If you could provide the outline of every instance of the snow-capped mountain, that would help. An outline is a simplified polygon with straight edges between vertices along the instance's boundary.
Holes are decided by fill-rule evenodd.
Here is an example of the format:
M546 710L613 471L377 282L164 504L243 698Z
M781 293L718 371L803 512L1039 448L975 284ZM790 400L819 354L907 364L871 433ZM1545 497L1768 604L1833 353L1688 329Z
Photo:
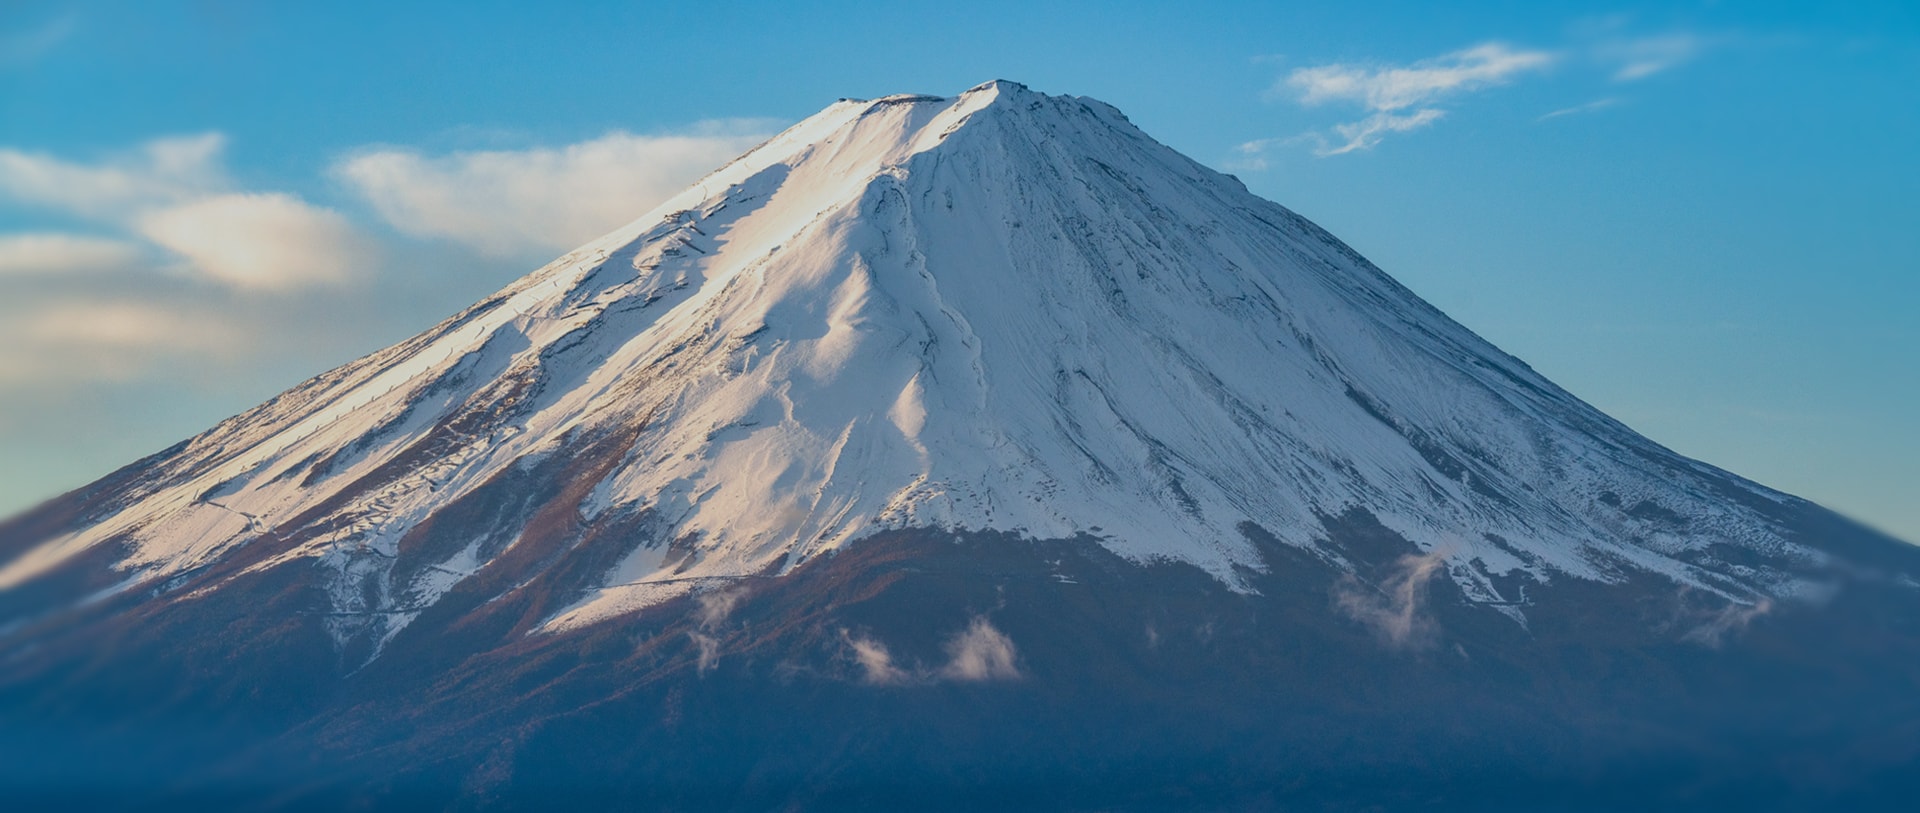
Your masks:
M1715 568L1715 545L1798 561L1812 556L1748 503L1786 499L1665 451L1598 413L1439 313L1313 225L1144 136L1111 106L995 81L953 98L910 96L839 102L759 147L633 223L558 260L421 336L318 378L150 462L106 515L7 564L0 586L17 585L98 544L127 544L123 589L165 582L249 546L274 548L254 568L311 560L335 573L337 611L384 610L384 636L513 544L539 506L528 506L464 546L403 573L393 569L409 534L464 497L534 460L601 438L580 513L586 522L636 521L642 528L593 593L548 622L555 629L610 618L718 580L781 572L882 529L914 527L1009 531L1047 539L1090 535L1123 557L1186 560L1236 584L1235 566L1261 566L1238 526L1252 521L1286 542L1310 548L1324 535L1318 518L1361 505L1417 545L1446 554L1448 574L1474 597L1510 604L1489 577L1619 579L1622 569L1647 569L1746 601L1797 589L1781 571Z
M1154 141L1108 104L993 81L954 97L903 96L835 102L621 229L572 252L419 336L321 376L0 530L0 619L17 638L134 617L194 618L200 607L243 601L263 618L291 606L325 636L345 680L386 659L423 658L503 605L516 607L492 646L557 646L668 607L690 608L700 676L723 654L713 630L751 590L796 591L810 572L848 568L903 538L1000 539L1016 558L1045 551L1045 579L1069 586L1091 578L1072 564L1107 557L1146 573L1196 567L1229 602L1272 594L1309 569L1336 581L1314 589L1323 615L1368 621L1395 646L1413 638L1430 578L1444 573L1449 593L1524 636L1550 588L1641 596L1655 583L1712 610L1671 635L1714 644L1780 603L1826 601L1840 572L1911 583L1896 544L1833 527L1815 507L1666 450L1593 409L1437 311L1312 223ZM898 665L881 643L842 630L834 638L874 683L1022 674L1013 639L988 624L957 638L948 667ZM1398 558L1355 538L1399 540Z

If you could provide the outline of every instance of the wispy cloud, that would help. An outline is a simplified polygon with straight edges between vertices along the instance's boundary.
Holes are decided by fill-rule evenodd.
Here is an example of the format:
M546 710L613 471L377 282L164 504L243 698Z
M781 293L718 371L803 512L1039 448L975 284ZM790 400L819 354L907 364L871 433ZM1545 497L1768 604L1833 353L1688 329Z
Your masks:
M1015 680L1023 677L1018 665L1018 653L1013 641L985 618L977 616L970 620L968 627L945 642L947 661L936 668L899 666L884 643L871 636L840 630L840 637L860 669L862 682L877 685L923 684L941 681L976 682Z
M1372 147L1388 134L1414 131L1427 126L1441 119L1446 114L1443 110L1428 108L1408 114L1380 112L1360 121L1337 125L1333 129L1346 143L1336 146L1323 145L1319 151L1320 155L1335 155Z
M1682 65L1698 57L1709 44L1707 39L1688 32L1677 32L1643 37L1604 40L1593 47L1593 56L1615 66L1612 78L1616 81L1628 82L1647 78Z
M1744 604L1730 601L1715 611L1709 612L1703 620L1697 620L1681 635L1683 640L1710 648L1719 649L1728 638L1742 633L1756 620L1771 613L1774 608L1773 600L1762 597L1750 604Z
M531 252L573 245L627 221L758 141L773 126L760 122L720 122L655 136L614 135L560 148L436 154L397 146L357 151L360 185L337 174L349 191L387 208L329 207L287 188L244 183L230 168L229 139L219 131L163 136L96 153L0 143L0 202L34 226L0 231L0 480L60 486L121 454L79 447L59 462L40 459L41 435L84 437L102 421L126 419L128 404L140 404L140 426L191 429L182 417L254 403L291 370L312 370L373 350L420 328L421 313L449 313L530 268ZM702 671L719 666L726 649L715 620L694 631ZM51 34L30 49L0 24L0 59L34 55L56 44ZM395 219L400 232L432 237L424 242L368 232L373 215ZM701 611L724 619L731 593L715 593ZM498 250L478 257L471 246Z
M25 313L9 314L0 324L0 384L22 387L58 386L76 382L118 381L141 375L157 358L185 353L206 356L223 356L242 346L242 333L231 323L203 310L166 303L91 299L47 302Z
M1295 69L1272 92L1292 92L1301 104L1312 106L1336 102L1354 103L1371 112L1365 119L1332 127L1337 140L1323 140L1316 152L1326 156L1371 148L1388 134L1416 130L1430 125L1444 116L1446 111L1434 105L1448 97L1508 83L1520 75L1545 69L1558 58L1552 52L1516 48L1502 43L1492 42L1405 65L1385 65L1338 63Z
M1371 629L1385 645L1396 649L1416 649L1431 646L1435 633L1435 624L1425 610L1429 581L1444 570L1447 554L1440 549L1420 555L1406 555L1397 560L1377 584L1368 584L1350 574L1335 585L1333 597L1337 609Z
M967 629L949 642L946 648L950 659L939 674L951 680L975 682L1018 679L1021 675L1016 663L1016 650L1011 640L984 618L976 617L970 623Z
M227 141L219 132L156 139L85 161L21 148L0 147L0 199L46 218L77 220L72 229L0 233L0 378L13 385L0 399L0 419L23 410L48 412L58 400L92 397L101 387L126 385L169 365L220 369L244 357L287 351L293 339L277 340L275 327L352 319L319 312L320 302L289 295L366 279L381 250L339 213L283 192L253 192L237 189L222 160ZM298 342L324 346L329 340L307 336Z
M429 155L407 148L369 148L337 162L332 173L368 202L378 214L399 231L412 236L450 241L492 256L510 256L526 252L567 250L625 223L767 137L774 127L765 120L709 121L679 134L641 135L619 132L566 146Z
M1718 41L1715 37L1679 30L1637 36L1626 33L1630 18L1617 17L1576 26L1569 42L1553 48L1531 48L1493 41L1411 63L1337 62L1296 68L1279 79L1266 92L1268 99L1288 99L1308 108L1339 104L1361 108L1366 116L1285 138L1255 139L1238 145L1227 169L1257 171L1269 169L1274 150L1300 144L1309 145L1317 156L1325 157L1369 150L1391 136L1426 129L1445 119L1458 99L1544 74L1561 63L1601 70L1615 83L1630 83L1665 73L1695 60ZM1603 110L1620 104L1622 99L1610 97L1554 110L1536 118L1540 121Z
M875 685L897 685L911 682L914 678L909 672L896 666L887 647L876 639L862 635L855 635L843 629L840 633L842 640L851 650L855 662L861 669L863 682Z
M338 212L308 203L289 193L237 191L224 166L225 135L207 133L157 139L89 163L43 153L0 147L0 196L26 206L89 220L121 233L111 239L52 233L0 235L0 265L18 273L50 273L99 268L111 261L127 267L141 265L146 254L135 247L142 244L175 258L174 267L213 282L245 290L282 291L346 281L374 259L376 248Z
M70 38L78 26L78 17L71 13L52 17L22 28L0 32L0 66L24 64L34 62L54 50Z
M72 162L46 153L0 147L0 194L17 202L93 219L120 220L147 208L176 203L228 190L231 185L221 161L227 141L222 133L204 133L195 135L155 138L131 150L110 154L95 162Z
M773 125L751 121L710 123L659 136L616 134L566 147L432 155L399 147L361 150L337 165L334 176L404 232L436 240L375 239L346 211L314 203L290 190L243 185L229 169L229 139L219 131L163 136L93 155L0 143L0 203L31 214L35 227L0 235L0 429L32 425L84 431L76 406L142 399L168 409L203 408L211 390L257 398L257 381L283 380L286 367L336 363L418 330L419 313L458 309L491 285L510 280L530 257L509 252L569 247L644 213L648 208L760 140ZM722 650L707 626L698 631L702 668L711 670ZM715 594L702 610L724 617L726 594ZM0 33L0 44L20 57L19 36ZM19 436L0 433L0 447L20 444ZM494 252L477 258L467 246Z
M718 665L720 642L716 637L699 632L691 631L687 633L696 648L696 672L703 676Z
M703 630L712 630L717 628L727 620L746 595L746 590L742 588L728 588L702 592L695 597L696 607L696 619Z
M1403 66L1361 65L1338 63L1294 70L1284 81L1285 86L1298 92L1301 103L1312 105L1336 101L1357 102L1374 111L1395 111L1428 104L1449 95L1507 83L1520 74L1540 70L1553 63L1556 56L1550 52L1516 48L1499 42L1491 42Z
M1291 137L1258 139L1244 142L1235 148L1236 156L1227 162L1226 168L1235 171L1264 171L1270 167L1268 156L1272 150L1310 141L1324 143L1324 137L1317 133L1309 133Z
M1544 121L1567 116L1590 113L1616 106L1622 102L1617 98L1609 97L1595 100L1585 103L1551 111L1538 117L1535 121Z
M310 205L286 193L218 195L144 213L135 221L138 234L185 259L189 266L222 283L249 290L283 290L346 282L369 271L378 253L373 243L359 234L339 212Z
M741 588L725 588L698 593L695 597L695 618L698 629L687 633L696 648L696 671L702 676L717 667L721 653L721 640L713 633L723 626L733 611L746 596L746 590Z
M124 269L138 264L142 258L142 251L136 244L121 240L59 233L22 233L0 236L0 276L17 275L55 275Z

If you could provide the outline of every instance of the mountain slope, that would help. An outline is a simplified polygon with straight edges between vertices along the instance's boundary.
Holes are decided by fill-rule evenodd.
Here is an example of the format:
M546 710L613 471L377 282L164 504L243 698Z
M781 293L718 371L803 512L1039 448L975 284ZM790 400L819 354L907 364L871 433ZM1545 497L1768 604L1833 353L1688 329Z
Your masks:
M1249 696L1251 719L1392 720L1355 710L1338 675L1401 687L1382 707L1445 728L1478 718L1421 711L1435 702L1487 709L1558 771L1579 763L1581 749L1526 727L1590 733L1610 759L1632 751L1631 729L1723 688L1688 721L1721 726L1766 693L1707 657L1763 619L1820 615L1839 595L1858 628L1822 641L1817 622L1767 640L1801 675L1849 672L1863 652L1912 652L1912 631L1885 618L1913 606L1913 549L1643 439L1454 323L1314 225L1149 139L1109 105L994 81L953 98L906 96L836 102L627 226L571 253L417 337L316 378L191 440L0 527L0 615L13 673L0 690L27 719L104 704L134 718L195 708L264 733L211 735L207 753L237 760L257 735L288 749L402 754L411 775L443 760L458 776L416 781L517 788L575 714L605 705L647 718L724 673L739 707L774 714L771 697L844 709L849 686L938 694L941 721L967 716L951 685L1020 684L1039 698L1070 684L1101 687L1167 716L1233 717L1192 692L1239 692L1285 674L1314 704ZM763 750L725 751L671 770L771 770L776 790L730 800L757 807L815 770L854 770L880 754L869 730L829 723L791 736L842 757L767 767ZM1097 765L1147 744L1047 714ZM1585 667L1620 655L1672 669L1670 685L1608 684ZM1315 738L1206 741L1199 727L1177 742L1186 764L1230 743L1288 749L1332 747ZM1901 666L1845 684L1855 700L1901 696L1914 672ZM1213 666L1208 678L1157 661L1162 634ZM761 743L748 710L702 731ZM1757 741L1803 744L1790 714ZM1049 700L1098 718L1100 692ZM1699 756L1667 719L1661 747ZM1382 679L1405 656L1429 671ZM1289 653L1320 663L1307 673L1280 664ZM167 677L128 683L129 663ZM343 756L342 771L393 770ZM1896 724L1888 754L1913 755ZM1412 753L1404 742L1374 755L1390 762ZM735 607L762 607L743 628Z
M1647 569L1746 601L1803 588L1777 566L1730 572L1712 552L1720 546L1792 565L1809 559L1764 512L1787 498L1666 452L1618 425L1451 322L1310 224L1144 137L1110 107L993 82L954 99L907 97L837 104L762 146L632 225L566 256L425 335L320 378L151 462L139 482L107 499L109 515L5 565L0 586L18 585L100 544L128 545L127 586L164 582L244 547L271 548L257 567L316 557L338 572L338 611L421 608L512 543L511 528L401 575L390 568L409 532L486 482L585 435L634 434L610 454L582 514L643 522L651 539L623 557L593 597L554 624L586 624L690 589L695 580L778 572L882 527L1015 530L1046 539L1091 534L1123 556L1190 561L1226 580L1258 561L1236 527L1252 521L1292 544L1313 546L1321 518L1361 505L1425 549L1445 552L1451 576L1477 598L1506 603L1493 577L1619 579L1626 569Z

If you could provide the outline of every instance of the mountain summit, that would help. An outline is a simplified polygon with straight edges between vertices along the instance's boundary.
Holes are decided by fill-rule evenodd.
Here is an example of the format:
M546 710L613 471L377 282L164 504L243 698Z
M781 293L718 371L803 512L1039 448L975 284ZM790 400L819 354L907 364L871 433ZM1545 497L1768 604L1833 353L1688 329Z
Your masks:
M1248 720L1356 723L1330 703L1348 676L1400 659L1431 671L1408 702L1498 706L1483 719L1521 733L1492 760L1542 782L1576 753L1629 754L1625 731L1686 691L1607 711L1633 680L1558 661L1568 647L1718 676L1713 659L1763 617L1817 614L1844 591L1912 609L1912 554L1809 504L1668 451L1600 413L1454 322L1310 222L1152 140L1108 104L997 81L950 98L907 95L835 102L614 233L575 250L421 335L340 368L0 528L0 611L21 708L56 708L63 697L142 697L131 709L261 708L271 742L424 755L408 772L353 761L334 780L403 774L423 788L478 788L517 805L527 777L567 776L534 742L605 741L577 712L645 695L645 712L605 724L734 745L634 769L635 786L663 782L689 804L878 801L859 755L979 740L947 687L996 685L1072 709L1122 695L1159 715L1209 707L1193 693L1226 689ZM845 720L779 736L836 749L812 764L760 741L752 713L771 697L812 685L805 698L933 692L930 741L875 734ZM1025 768L960 755L964 771L896 774L907 801L937 780L1018 784ZM159 670L182 689L130 691L85 650L106 639L127 645L106 660ZM1281 651L1320 658L1304 707L1270 697ZM1239 729L1182 733L1174 765L1221 747L1281 747ZM299 692L237 698L215 664L242 664L249 682L299 672ZM1401 772L1404 743L1353 755L1314 737L1307 761L1373 757ZM1119 758L1074 738L1118 724L1090 712L1061 735L1097 766ZM1183 648L1230 678L1198 679L1152 659ZM1907 629L1842 637L1845 645L1913 647ZM247 764L224 727L201 765ZM722 686L754 696L690 711L685 697ZM1235 781L1206 786L1229 803L1266 786ZM1537 730L1525 722L1547 695L1570 696ZM761 783L716 796L735 766ZM1555 725L1561 736L1534 765L1527 754ZM1158 799L1152 787L1127 789L1120 802ZM1911 686L1910 666L1872 687ZM1678 736L1654 749L1696 756ZM209 767L201 791L233 778ZM1469 755L1468 738L1434 747Z
M587 598L546 623L556 628L594 622L724 579L776 574L887 527L998 530L1045 538L1092 537L1126 558L1184 560L1238 586L1235 567L1262 567L1243 523L1310 550L1324 534L1320 518L1361 506L1423 549L1444 551L1450 576L1474 597L1515 607L1494 577L1619 579L1624 569L1646 569L1747 602L1799 587L1781 568L1715 574L1716 547L1796 563L1809 557L1761 509L1788 499L1672 454L1621 427L1451 321L1308 222L1144 136L1111 106L993 81L953 98L906 96L837 103L735 161L637 221L556 261L423 335L319 378L150 462L102 518L0 570L0 585L16 585L94 546L116 540L133 548L119 569L136 584L162 581L250 549L263 566L314 559L334 574L336 612L389 612L374 623L382 639L521 539L545 508L577 511L585 524L628 524L626 549ZM478 496L494 507L483 533L442 555L414 555L415 530ZM564 494L515 502L492 492L550 456L575 462Z

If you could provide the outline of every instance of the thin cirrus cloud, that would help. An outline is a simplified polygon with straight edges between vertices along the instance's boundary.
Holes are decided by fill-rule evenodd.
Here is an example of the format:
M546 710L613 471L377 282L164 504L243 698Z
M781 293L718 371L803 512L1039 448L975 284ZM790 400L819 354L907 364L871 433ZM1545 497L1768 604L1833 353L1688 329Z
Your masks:
M1612 79L1616 81L1627 82L1647 78L1679 66L1695 59L1708 45L1704 38L1690 33L1680 32L1639 38L1611 40L1595 46L1594 54L1601 61L1615 65Z
M1553 63L1557 56L1547 51L1519 49L1500 43L1487 43L1403 66L1335 63L1293 70L1274 91L1293 91L1302 105L1313 106L1336 102L1356 103L1370 113L1365 119L1333 126L1337 140L1322 138L1316 150L1319 155L1335 155L1371 148L1388 134L1415 131L1442 119L1446 111L1433 105L1447 97L1511 82L1520 75L1542 70Z
M1301 103L1312 105L1333 101L1356 101L1375 111L1393 111L1424 105L1449 94L1507 83L1517 75L1546 67L1554 61L1555 55L1544 51L1517 49L1495 41L1405 66L1362 66L1334 64L1294 70L1284 81L1285 86L1298 92Z
M0 67L32 63L56 49L70 38L77 26L78 20L76 15L69 13L45 19L35 24L9 31L0 31Z
M1551 111L1538 117L1535 121L1546 121L1567 116L1586 114L1610 108L1620 104L1620 99L1613 97L1607 97L1576 105Z
M1333 155L1372 147L1388 134L1407 132L1423 128L1439 120L1445 115L1445 111L1437 108L1427 108L1406 114L1401 114L1390 111L1382 111L1356 122L1336 125L1332 129L1345 143L1340 146L1322 149L1321 155Z
M1613 83L1631 83L1664 73L1696 59L1709 47L1709 39L1686 31L1638 37L1615 36L1557 49L1521 48L1496 41L1405 64L1367 63L1330 63L1294 69L1274 84L1267 94L1269 98L1288 98L1307 108L1343 104L1360 108L1366 116L1292 137L1259 139L1239 144L1232 168L1256 171L1268 168L1267 156L1276 148L1300 144L1310 145L1316 155L1323 157L1370 150L1389 136L1426 129L1448 116L1450 101L1540 75L1572 56L1584 57L1574 61L1606 70ZM1551 111L1537 117L1537 121L1602 110L1619 104L1621 99L1611 97Z
M154 138L134 149L112 154L92 163L73 162L47 154L0 147L0 194L18 203L91 219L120 220L138 211L215 193L231 186L221 162L227 139L220 133Z
M566 146L429 155L407 148L376 148L359 151L336 163L331 173L364 200L393 228L410 236L451 242L493 257L515 257L537 251L564 251L620 226L766 138L775 127L763 119L706 122L682 134L638 135L618 131Z

